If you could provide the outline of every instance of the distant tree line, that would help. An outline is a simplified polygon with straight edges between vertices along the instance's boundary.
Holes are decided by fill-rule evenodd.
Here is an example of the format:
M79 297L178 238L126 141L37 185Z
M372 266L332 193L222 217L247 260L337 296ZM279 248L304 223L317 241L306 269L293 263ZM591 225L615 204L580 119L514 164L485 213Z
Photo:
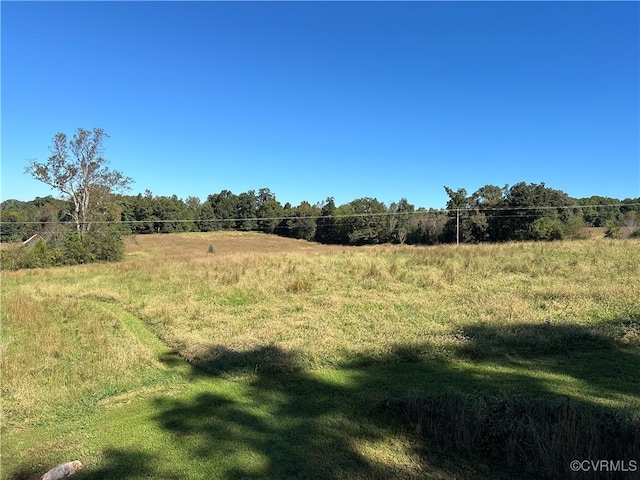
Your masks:
M50 196L27 202L8 200L0 204L0 242L24 242L0 250L0 266L3 270L119 260L124 252L123 234L138 234L225 230L257 231L326 243L356 245L388 243L428 245L453 242L473 243L518 240L554 240L581 236L585 226L605 227L610 237L639 235L640 198L620 200L601 197L573 199L563 192L538 184L519 183L511 187L484 186L469 196L463 187L455 191L445 186L449 199L443 210L416 208L404 198L386 205L374 198L359 198L337 207L333 198L314 204L304 201L295 207L288 203L282 205L268 188L235 194L228 190L209 195L203 203L196 197L154 196L150 191L134 196L125 194L133 180L117 170L110 169L104 154L104 142L110 136L101 128L79 129L70 137L61 131L55 135L49 148L51 155L45 160L32 159L24 171L55 190L67 200L57 200Z
M257 231L332 244L365 245L385 243L429 245L454 242L468 243L531 240L555 240L580 237L586 227L605 227L608 236L640 235L640 198L621 200L607 197L571 198L564 192L539 184L521 182L510 187L484 186L469 195L464 187L456 190L444 187L449 199L444 210L417 208L404 198L387 205L374 198L360 198L336 207L333 197L314 204L304 201L296 206L286 203L282 205L268 187L236 194L228 190L209 195L204 201L192 196L184 200L174 196L155 196L149 191L136 195L115 195L110 205L102 210L99 218L94 218L92 228L108 238L111 232L142 234L182 232L204 232L218 230ZM23 241L37 234L44 237L62 229L71 222L72 201L60 200L50 196L26 202L8 200L0 204L0 240L4 242Z

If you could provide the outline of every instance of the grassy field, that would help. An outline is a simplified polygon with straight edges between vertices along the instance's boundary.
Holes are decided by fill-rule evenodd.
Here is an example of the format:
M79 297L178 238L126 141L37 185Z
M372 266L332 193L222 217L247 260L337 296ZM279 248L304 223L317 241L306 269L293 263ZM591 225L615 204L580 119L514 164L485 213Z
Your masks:
M400 246L357 247L327 246L254 233L150 235L127 238L126 260L118 263L2 273L2 479L29 478L67 460L80 459L87 467L74 478L540 478L545 472L482 454L471 454L457 439L453 449L425 423L425 409L475 404L472 414L500 405L529 405L527 402L570 402L596 416L621 415L623 427L637 428L640 415L640 242L600 238L571 242L401 248ZM468 431L467 418L452 421L459 431ZM536 403L532 410L545 417L546 407Z

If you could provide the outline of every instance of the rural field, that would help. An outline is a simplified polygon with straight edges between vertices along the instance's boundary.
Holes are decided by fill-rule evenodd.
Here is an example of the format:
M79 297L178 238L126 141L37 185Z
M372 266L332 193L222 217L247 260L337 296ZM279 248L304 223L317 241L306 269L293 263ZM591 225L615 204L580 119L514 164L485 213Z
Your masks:
M606 459L640 464L640 241L596 238L548 243L518 243L425 247L395 246L355 247L329 246L257 233L217 232L129 236L123 262L2 272L2 479L35 478L60 463L78 459L86 466L73 479L384 479L637 478L638 471L619 472L606 477L568 470L570 460Z

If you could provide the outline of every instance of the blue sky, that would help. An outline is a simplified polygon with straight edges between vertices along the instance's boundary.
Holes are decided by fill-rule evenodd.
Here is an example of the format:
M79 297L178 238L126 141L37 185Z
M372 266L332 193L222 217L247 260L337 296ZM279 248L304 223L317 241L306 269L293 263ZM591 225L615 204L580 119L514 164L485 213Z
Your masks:
M102 127L111 136L104 146L112 167L135 179L131 194L151 190L155 195L205 196L226 189L238 193L267 186L282 203L319 202L332 195L338 205L366 195L387 203L404 197L417 206L441 208L447 203L443 185L473 191L486 184L543 183L575 197L599 195L623 198L640 196L640 4L636 2L120 2L5 2L1 2L2 198L30 199L56 193L23 173L29 159L45 160L56 132L74 133L79 128Z

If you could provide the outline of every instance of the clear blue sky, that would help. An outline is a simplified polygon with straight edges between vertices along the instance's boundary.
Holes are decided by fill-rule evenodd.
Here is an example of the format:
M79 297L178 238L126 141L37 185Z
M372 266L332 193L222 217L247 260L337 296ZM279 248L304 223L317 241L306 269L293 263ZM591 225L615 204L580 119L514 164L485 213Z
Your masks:
M636 2L283 2L279 3L205 2L1 2L2 77L2 198L30 199L56 193L23 173L29 159L45 160L55 132L73 133L79 128L103 127L110 136L105 150L112 167L135 179L131 194L150 189L155 195L205 196L227 189L236 193L269 187L281 203L318 202L332 195L338 205L366 195L387 203L404 197L417 206L442 208L448 199L442 186L466 188L470 193L487 183L502 186L522 181L546 184L576 197L599 195L621 198L640 196L640 4Z

